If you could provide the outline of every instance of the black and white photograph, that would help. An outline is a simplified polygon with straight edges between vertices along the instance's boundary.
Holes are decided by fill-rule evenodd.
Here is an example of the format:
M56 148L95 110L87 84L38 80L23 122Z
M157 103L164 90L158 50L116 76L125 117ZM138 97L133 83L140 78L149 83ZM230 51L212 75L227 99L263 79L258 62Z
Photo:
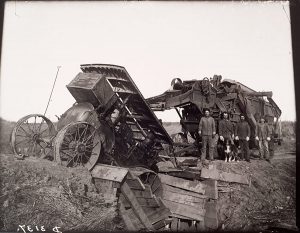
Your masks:
M298 232L296 217L296 106L293 57L293 44L290 1L20 1L5 1L4 5L1 54L0 103L0 231L25 233L38 232L167 231L178 232L183 231L194 232L221 231Z

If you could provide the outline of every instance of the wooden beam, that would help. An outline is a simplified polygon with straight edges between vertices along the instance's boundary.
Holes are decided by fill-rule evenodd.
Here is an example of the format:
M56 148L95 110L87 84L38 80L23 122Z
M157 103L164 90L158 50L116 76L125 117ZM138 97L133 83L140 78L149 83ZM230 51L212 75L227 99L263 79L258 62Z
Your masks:
M124 183L121 187L121 192L130 203L132 207L133 210L138 217L148 230L154 230L154 229L151 223L143 210L134 194L127 183L125 181Z
M165 184L162 184L163 191L166 191L171 192L176 194L180 194L193 197L205 199L208 198L206 195L200 194L198 193L185 190L175 187Z
M119 206L120 214L126 226L127 230L132 231L136 231L138 230L134 225L131 218L130 217L123 204L122 203L121 201L120 204L120 208Z
M202 168L201 173L201 178L215 179L216 180L228 182L239 183L249 185L249 179L247 176L243 175L236 174L227 172L223 172L216 169L212 169Z
M205 193L204 186L200 181L190 181L183 179L166 175L160 174L158 175L162 183L167 184L171 186L177 187L182 189L192 191L198 193L204 194Z
M174 202L166 200L163 200L163 201L168 208L170 209L171 213L174 213L180 215L185 216L194 220L202 221L204 220L205 210L203 209L197 208Z
M172 201L178 203L192 206L198 208L204 209L206 199L202 198L199 198L191 196L178 193L175 193L164 190L162 195L162 199Z
M217 182L216 180L208 179L201 182L205 185L205 195L210 198L215 200L218 199L218 191Z
M154 196L150 198L138 197L137 198L138 203L139 201L140 206L153 207L159 207L159 205L158 201L157 201L155 196Z
M214 230L218 229L218 222L217 205L217 201L215 200L210 200L209 202L208 200L205 206L206 212L204 218L205 227L210 229L214 229Z

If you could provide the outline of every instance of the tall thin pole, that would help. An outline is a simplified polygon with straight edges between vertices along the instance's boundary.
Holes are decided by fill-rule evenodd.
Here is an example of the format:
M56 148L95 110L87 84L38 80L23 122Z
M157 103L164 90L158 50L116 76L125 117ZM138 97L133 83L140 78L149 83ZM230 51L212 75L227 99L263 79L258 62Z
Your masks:
M58 76L59 70L61 67L62 66L57 66L57 71L56 75L52 88L49 98L45 111L43 115L45 115L49 106L49 105L52 95L55 85L56 81Z

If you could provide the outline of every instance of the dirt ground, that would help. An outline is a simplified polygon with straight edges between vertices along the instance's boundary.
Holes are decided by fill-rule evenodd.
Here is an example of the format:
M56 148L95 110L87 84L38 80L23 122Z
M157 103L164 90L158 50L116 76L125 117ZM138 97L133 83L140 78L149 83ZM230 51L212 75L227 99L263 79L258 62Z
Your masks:
M24 224L34 226L43 226L47 229L51 229L56 226L61 227L60 230L105 230L112 231L124 230L124 226L118 213L116 202L111 201L107 202L95 188L88 171L83 168L67 168L59 166L53 162L38 158L29 157L22 160L16 160L13 155L7 155L1 154L1 188L0 203L2 211L0 215L0 231L16 231L19 225ZM253 159L251 163L243 161L236 163L226 163L219 161L212 162L221 170L251 176L251 186L218 182L220 186L227 188L227 192L219 193L218 206L220 230L263 230L280 223L294 226L296 219L295 201L296 197L296 162L295 155L278 155L270 162Z
M59 227L60 231L71 230L79 230L83 231L94 230L111 230L115 231L125 229L122 224L118 215L116 203L112 201L108 202L97 192L91 180L91 176L87 170L83 168L73 168L71 169L59 166L55 163L47 160L37 158L29 157L22 160L16 160L13 155L9 154L8 155L0 154L1 167L0 169L1 183L0 204L1 208L0 219L0 232L17 231L18 227L23 224L40 227L43 226L47 231L51 231L55 226Z
M225 163L222 161L215 161L217 168L223 171L231 172L250 176L251 182L250 186L245 185L233 184L218 182L219 185L224 185L230 192L219 193L218 206L220 225L223 229L252 231L264 230L276 226L280 227L284 225L296 226L296 161L295 156L287 156L287 158L275 155L271 163L263 160L252 160L250 164L244 161L237 163Z

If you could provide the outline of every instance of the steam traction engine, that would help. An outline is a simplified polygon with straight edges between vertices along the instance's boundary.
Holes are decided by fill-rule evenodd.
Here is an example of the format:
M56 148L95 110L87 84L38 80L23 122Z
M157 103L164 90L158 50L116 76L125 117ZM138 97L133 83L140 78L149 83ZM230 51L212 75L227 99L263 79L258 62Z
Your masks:
M81 65L81 72L66 86L77 102L63 114L55 126L48 118L39 114L31 114L19 120L13 131L11 141L13 150L16 154L20 153L43 156L69 167L83 165L91 170L97 162L113 164L120 166L143 166L150 167L156 162L158 151L162 150L162 144L173 144L171 139L146 102L124 67L112 65Z

